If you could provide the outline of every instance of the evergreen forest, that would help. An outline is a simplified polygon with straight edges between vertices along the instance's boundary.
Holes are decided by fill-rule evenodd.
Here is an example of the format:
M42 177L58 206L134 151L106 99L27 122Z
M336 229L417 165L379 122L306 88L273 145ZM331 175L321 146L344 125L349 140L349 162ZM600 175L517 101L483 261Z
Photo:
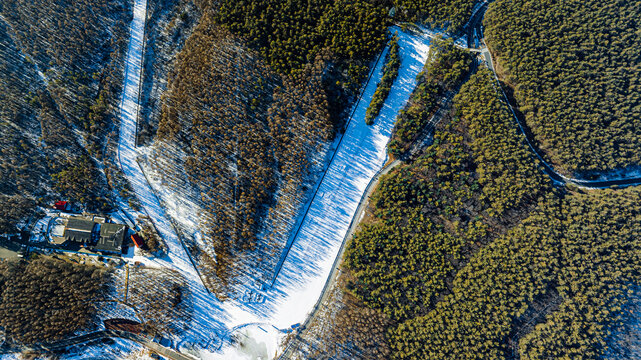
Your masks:
M378 116L396 78L397 77L401 62L399 51L398 37L396 34L389 43L389 51L386 56L385 60L385 64L383 68L383 75L380 82L377 85L371 101L366 110L365 122L369 125L374 124L374 119Z
M423 70L418 77L417 85L408 102L397 116L391 139L387 147L389 153L396 157L404 155L415 141L424 133L433 129L434 124L428 123L439 106L439 100L454 93L454 91L464 78L471 71L473 60L469 53L455 46L451 40L434 39L430 47L430 54Z
M324 352L340 358L411 359L493 359L518 357L524 359L600 359L607 350L611 335L619 329L624 309L635 285L640 281L638 273L640 249L637 240L641 223L640 191L637 187L603 190L584 190L571 186L554 188L525 143L491 73L484 67L463 84L450 113L437 127L433 143L417 159L398 167L382 178L370 202L370 212L348 245L344 259L345 272L339 277L341 292L333 316L339 319L315 341L318 353L307 353L313 358ZM377 320L375 324L364 321L364 317Z
M641 20L641 2L637 0L628 1L610 0L605 1L549 0L535 2L520 0L498 0L489 7L484 19L486 41L496 61L499 73L508 88L513 89L515 100L539 146L554 165L567 174L590 177L607 170L622 169L641 165L641 155L638 150L641 142L641 54L639 24Z

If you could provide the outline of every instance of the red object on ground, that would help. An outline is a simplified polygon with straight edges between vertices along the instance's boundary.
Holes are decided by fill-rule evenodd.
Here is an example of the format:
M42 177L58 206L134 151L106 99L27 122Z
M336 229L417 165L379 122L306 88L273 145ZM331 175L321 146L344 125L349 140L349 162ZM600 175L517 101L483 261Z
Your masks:
M57 210L66 211L70 210L71 206L70 205L67 201L57 201L54 205L54 207L53 208Z
M137 247L140 248L142 247L144 243L142 238L136 234L132 234L131 237L132 240Z
M112 319L105 319L103 322L106 329L111 330L125 331L136 334L139 334L143 331L142 326L139 322L127 319L117 318Z

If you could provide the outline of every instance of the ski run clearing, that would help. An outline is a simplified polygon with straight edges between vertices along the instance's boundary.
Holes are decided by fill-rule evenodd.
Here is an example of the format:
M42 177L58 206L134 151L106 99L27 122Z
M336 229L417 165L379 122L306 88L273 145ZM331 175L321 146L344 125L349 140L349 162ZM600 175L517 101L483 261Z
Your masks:
M172 339L177 350L204 359L268 359L277 354L280 342L292 326L303 322L318 300L358 205L369 182L387 161L385 146L390 138L396 115L407 101L416 84L416 78L428 56L429 37L392 28L391 33L398 31L401 58L402 62L399 74L379 115L372 126L367 126L364 121L366 109L381 77L385 53L377 64L350 121L305 216L296 221L302 225L272 286L269 290L249 289L263 294L264 301L257 303L247 303L237 300L221 302L206 290L174 230L166 212L151 188L137 160L141 152L135 144L146 10L146 0L135 0L130 41L126 57L125 81L121 106L121 119L118 152L120 164L144 210L150 217L167 244L168 249L166 257L155 259L133 256L127 260L143 262L147 266L175 269L185 277L190 286L193 310L191 322L180 338Z

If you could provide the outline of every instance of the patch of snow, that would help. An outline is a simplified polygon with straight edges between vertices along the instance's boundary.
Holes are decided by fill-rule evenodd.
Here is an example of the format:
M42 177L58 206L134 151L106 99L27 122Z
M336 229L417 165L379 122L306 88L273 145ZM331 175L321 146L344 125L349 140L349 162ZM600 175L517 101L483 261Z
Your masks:
M118 360L151 359L148 352L140 345L132 341L117 338L107 342L89 346L83 345L74 346L69 348L68 352L61 356L60 357L61 360Z
M210 359L226 359L249 360L267 360L275 358L278 354L280 343L285 336L284 333L268 324L249 324L237 328L232 331L231 336L233 342L227 345L222 349L222 353L215 354L211 354Z
M428 36L402 32L400 28L392 28L391 33L398 31L401 60L399 73L379 115L372 126L365 125L365 113L382 73L383 61L379 62L372 80L365 89L362 100L357 104L355 112L342 141L313 202L296 238L272 289L265 293L266 301L257 305L255 311L261 312L270 323L279 328L286 328L303 321L314 306L320 295L361 198L370 180L383 166L386 160L386 149L397 114L405 104L416 85L416 78L427 59L430 41Z

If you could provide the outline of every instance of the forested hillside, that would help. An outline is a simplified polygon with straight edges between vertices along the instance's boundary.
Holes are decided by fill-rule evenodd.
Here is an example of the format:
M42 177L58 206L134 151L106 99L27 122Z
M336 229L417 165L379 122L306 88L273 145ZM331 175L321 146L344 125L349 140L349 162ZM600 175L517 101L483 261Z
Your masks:
M404 108L399 112L388 147L388 152L397 158L407 152L412 145L426 128L430 119L436 110L440 99L448 93L454 90L471 70L473 60L469 53L455 46L452 41L434 39L430 48L430 55L423 71L419 74L417 86Z
M551 194L528 219L482 250L468 266L462 270L454 280L452 292L426 316L411 320L398 327L393 334L399 359L429 358L458 359L506 358L515 352L519 353L521 359L544 359L557 358L580 359L598 359L606 348L606 332L615 322L625 301L629 284L639 283L639 255L641 251L638 241L641 211L637 201L641 195L638 188L622 190L608 190L585 193Z
M172 167L158 166L159 171L169 177L176 169L187 174L191 185L197 189L198 201L205 211L203 221L210 248L202 249L198 256L211 274L212 286L220 290L236 275L249 271L259 271L267 263L272 265L281 246L302 196L300 192L314 157L333 134L320 75L324 66L322 61L310 64L295 75L281 76L272 71L255 52L245 47L239 39L213 22L211 16L205 15L179 55L175 70L170 78L158 131L160 144L156 148L161 161L170 161ZM270 236L259 243L258 235L266 225L268 213L274 223ZM244 268L244 258L254 251L268 259L252 261L252 269ZM176 147L188 149L186 162L172 152ZM175 145L168 149L167 143Z
M454 102L454 111L437 128L433 144L414 162L399 167L383 178L371 199L371 213L351 240L345 254L340 290L335 291L333 301L322 310L331 317L311 326L307 356L329 353L338 358L417 359L491 359L512 358L516 353L522 359L598 359L606 349L609 334L619 326L618 319L628 294L627 289L640 281L638 273L640 248L637 243L641 221L640 192L638 188L584 191L571 188L553 188L524 141L488 70L482 69L463 85ZM377 326L363 318L375 318Z
M392 0L393 4L397 10L397 17L406 21L419 22L423 22L433 27L441 28L445 27L449 32L456 33L466 24L471 15L475 0L449 0L445 1L433 0Z
M262 2L225 0L218 3L217 20L234 32L247 38L249 46L260 49L262 55L275 70L285 72L301 68L324 50L339 59L369 60L384 43L387 24L387 11L384 7L365 0L350 1L342 0L335 1L329 0L309 1L305 0L287 1L273 0Z
M92 266L78 265L61 260L45 257L38 257L30 261L0 262L0 326L4 331L8 341L20 344L29 344L47 342L58 340L79 330L87 330L94 325L96 312L101 300L105 299L109 276L107 271Z
M161 177L160 183L171 187L180 199L168 196L163 202L186 202L196 215L190 221L178 215L177 220L208 280L208 286L223 295L240 275L249 274L267 281L294 224L296 216L317 176L331 139L342 130L349 106L355 99L372 62L386 41L392 3L381 1L324 1L220 1L197 1L199 22L174 61L161 102L162 106L158 119L147 119L150 129L157 120L157 135L149 157L151 166ZM163 33L180 35L181 27L195 17L184 12L173 18ZM164 41L174 41L163 34Z
M389 49L385 59L385 64L383 68L383 75L372 97L372 99L366 110L365 122L369 125L373 124L375 119L381 111L382 107L390 92L393 84L398 74L401 62L399 51L398 37L396 33L388 43Z
M108 207L105 178L97 168L104 152L105 138L114 127L113 106L117 101L122 80L122 68L130 6L126 1L65 1L45 4L31 1L10 0L0 3L0 113L2 132L0 147L2 163L0 170L0 192L7 195L16 195L39 201L41 206L55 198L66 198L77 204L93 209Z
M493 87L489 73L484 70L467 83L456 99L457 112L463 120L455 119L435 135L434 144L416 161L397 170L382 179L372 200L376 221L364 225L354 238L345 255L346 263L355 278L353 292L365 305L379 309L395 320L407 319L425 313L447 289L447 279L466 263L479 247L487 243L508 224L523 216L544 192L547 182L514 126L513 120L500 101Z
M595 172L641 165L641 155L638 150L641 144L641 56L639 24L641 20L641 2L637 0L629 1L609 0L605 1L551 0L535 2L520 0L498 0L491 5L485 17L486 39L504 79L514 90L515 98L540 147L557 167L567 173L587 176Z
M325 84L330 104L330 113L335 119L344 105L357 90L367 73L367 64L384 44L387 26L398 21L426 22L430 27L448 26L448 31L455 32L470 18L474 0L422 1L408 0L300 0L290 1L272 0L261 2L242 0L224 0L217 3L217 21L248 41L250 47L258 49L274 70L281 73L287 73L300 69L321 54L333 64L329 69L337 79Z

